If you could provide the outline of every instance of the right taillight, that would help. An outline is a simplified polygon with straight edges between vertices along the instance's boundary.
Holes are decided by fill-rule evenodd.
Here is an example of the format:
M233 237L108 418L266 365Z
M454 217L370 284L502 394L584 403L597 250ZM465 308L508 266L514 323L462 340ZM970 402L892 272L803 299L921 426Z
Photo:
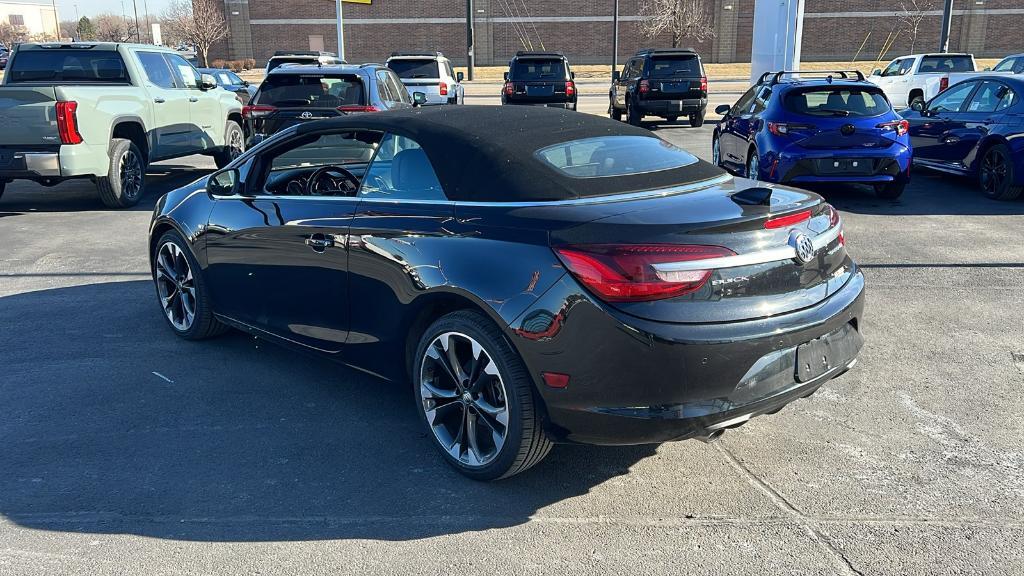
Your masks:
M258 118L267 116L273 113L277 110L274 106L260 105L247 105L242 108L242 116L245 118Z
M705 285L714 268L667 271L657 269L655 265L711 259L735 255L734 251L718 246L660 244L640 245L606 244L564 245L554 249L572 275L602 300L618 302L647 301L671 298L695 292Z
M84 141L78 129L77 122L77 102L73 101L61 101L56 103L56 113L58 133L62 144L69 145L79 144Z
M708 89L708 80L706 76L702 76L700 79L700 89L701 91L706 93Z
M512 82L505 82L504 87L504 93L507 95L512 95L514 92L514 83Z

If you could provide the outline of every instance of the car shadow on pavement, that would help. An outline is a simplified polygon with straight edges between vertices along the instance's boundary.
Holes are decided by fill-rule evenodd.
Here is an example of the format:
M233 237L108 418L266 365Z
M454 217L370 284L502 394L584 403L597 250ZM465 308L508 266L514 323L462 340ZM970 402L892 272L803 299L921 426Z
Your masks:
M30 529L91 533L124 533L160 538L205 541L250 541L344 539L404 540L523 524L548 506L586 493L655 453L655 446L616 448L557 446L544 462L520 476L490 485L465 479L441 461L420 423L407 385L387 383L323 359L288 351L234 331L207 342L184 342L172 335L161 318L150 282L141 280L51 289L0 297L0 347L4 359L0 384L0 516Z

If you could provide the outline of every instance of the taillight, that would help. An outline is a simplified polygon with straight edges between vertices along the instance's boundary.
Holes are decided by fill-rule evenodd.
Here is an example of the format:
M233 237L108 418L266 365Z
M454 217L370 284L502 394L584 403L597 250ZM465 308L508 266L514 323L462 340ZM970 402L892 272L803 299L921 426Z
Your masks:
M342 112L349 113L377 112L381 110L375 106L371 105L344 105L337 107L337 110Z
M945 91L949 86L949 79L948 77L944 77L940 79L939 90L939 92Z
M828 204L827 208L829 215L829 228L837 226L840 222L840 216L838 211L832 206Z
M648 80L641 80L639 84L639 93L644 94L648 93L650 90L650 85Z
M708 88L708 81L706 76L702 76L700 79L700 90L704 92L707 92Z
M806 130L813 130L815 126L807 124L771 122L767 122L767 126L769 130L773 135L780 136L789 134L795 131Z
M267 116L273 113L277 110L274 106L262 105L247 105L242 108L242 116L245 118L258 118Z
M567 81L565 84L565 91L567 96L571 96L575 95L575 86L573 81Z
M810 219L812 211L808 210L803 211L776 217L768 219L764 224L764 228L769 229L773 229L782 228L795 225Z
M506 82L504 85L504 93L507 95L512 95L514 92L514 83L512 82Z
M713 268L693 270L671 271L659 271L654 266L661 264L719 258L734 255L733 251L719 246L654 244L646 245L592 244L556 247L556 252L571 274L604 301L622 302L649 301L676 297L695 292L703 287L713 272Z
M877 128L886 131L895 131L899 137L909 133L909 123L906 119L902 120L881 123L875 126Z
M442 96L447 96L448 94L448 85L444 82L440 82L439 85L439 94Z
M56 102L56 108L57 126L60 139L63 144L73 145L82 143L83 139L78 129L77 122L77 102L73 101Z

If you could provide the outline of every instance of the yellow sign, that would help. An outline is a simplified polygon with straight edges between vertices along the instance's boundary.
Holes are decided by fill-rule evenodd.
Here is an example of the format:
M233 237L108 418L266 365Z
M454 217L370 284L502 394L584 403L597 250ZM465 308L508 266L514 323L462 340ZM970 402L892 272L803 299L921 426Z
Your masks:
M344 2L353 3L366 4L368 5L372 3L372 0L341 0Z

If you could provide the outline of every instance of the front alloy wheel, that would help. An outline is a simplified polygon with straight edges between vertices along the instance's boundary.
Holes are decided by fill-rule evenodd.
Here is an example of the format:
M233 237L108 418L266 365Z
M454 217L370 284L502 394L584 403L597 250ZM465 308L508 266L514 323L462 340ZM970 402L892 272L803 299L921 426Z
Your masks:
M187 332L192 326L195 319L196 307L196 295L195 282L192 271L183 251L175 242L167 241L159 247L155 264L155 278L158 294L165 316L176 331Z
M720 147L720 140L718 135L714 135L712 142L712 163L716 166L721 166Z

